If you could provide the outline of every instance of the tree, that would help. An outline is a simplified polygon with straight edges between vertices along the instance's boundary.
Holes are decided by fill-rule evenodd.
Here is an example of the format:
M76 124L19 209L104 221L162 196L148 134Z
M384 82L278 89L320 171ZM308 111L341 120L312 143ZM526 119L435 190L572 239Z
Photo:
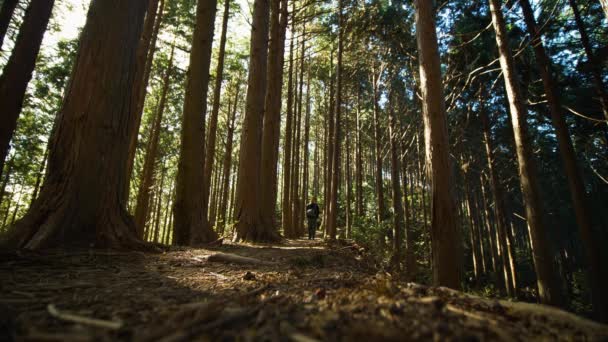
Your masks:
M207 218L208 205L204 201L203 179L205 158L205 118L207 103L207 90L209 79L209 71L214 30L214 22L216 11L216 0L199 0L197 5L196 18L196 23L193 35L183 112L180 153L176 183L176 195L174 205L174 244L190 244L217 240L217 235L210 227Z
M427 171L431 187L431 230L433 281L435 285L445 286L456 289L460 289L461 263L461 254L460 237L455 205L453 197L453 183L448 151L448 137L441 71L439 57L435 21L435 12L432 1L416 0L416 31L418 47L423 116L424 123Z
M537 284L541 301L546 304L559 305L561 298L559 285L552 261L547 233L542 217L544 212L541 201L535 162L532 156L532 147L529 140L526 118L527 111L524 105L524 99L517 83L515 65L508 43L506 25L499 0L490 0L490 6L495 34L500 57L500 63L507 93L518 162L522 193L524 198L526 215L531 237L533 257L537 276Z
M40 0L31 2L27 10L12 53L0 77L0 107L2 111L0 115L0 175L10 148L10 142L15 130L18 118L21 112L28 83L31 79L44 34L46 30L53 8L54 0Z
M129 109L135 65L135 55L146 9L145 1L93 0L90 5L87 22L82 32L75 65L62 107L58 115L49 151L48 172L39 197L21 220L14 224L7 238L7 245L17 248L38 249L58 247L141 248L145 245L136 237L134 224L126 212L126 199L122 191L126 180Z
M246 98L246 108L241 139L238 177L236 193L236 208L235 215L237 220L234 240L239 241L263 241L270 242L279 240L279 236L270 223L262 221L261 204L261 166L262 138L264 111L264 104L267 82L267 67L270 0L254 0L248 83L248 88Z
M4 41L4 39L6 34L11 20L13 16L15 8L16 8L20 0L5 0L2 4L0 11L0 50L2 46Z

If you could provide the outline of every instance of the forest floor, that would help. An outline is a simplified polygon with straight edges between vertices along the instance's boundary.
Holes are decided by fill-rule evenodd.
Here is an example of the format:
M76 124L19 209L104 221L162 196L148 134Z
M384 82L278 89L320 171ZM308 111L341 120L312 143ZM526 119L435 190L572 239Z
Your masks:
M97 251L0 254L0 341L104 341L127 340L141 341L240 340L289 341L380 340L468 340L608 340L608 326L600 325L565 312L538 305L505 302L471 296L448 289L428 287L393 279L385 273L379 273L361 247L344 242L329 246L322 241L289 240L276 246L226 244L222 246L199 249L174 248L162 254L127 253Z

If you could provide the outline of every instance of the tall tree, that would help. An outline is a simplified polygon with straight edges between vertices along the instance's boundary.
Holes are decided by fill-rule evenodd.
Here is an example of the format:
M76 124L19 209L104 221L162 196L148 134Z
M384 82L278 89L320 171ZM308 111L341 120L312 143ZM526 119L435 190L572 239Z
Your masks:
M287 8L288 4L287 0L270 0L270 37L268 59L267 82L267 88L265 102L265 110L263 124L262 147L261 176L261 210L263 221L275 228L276 227L275 216L278 182L277 165L279 153L281 99L282 95L284 51L288 15Z
M1 49L11 20L13 16L15 8L16 8L20 0L4 0L0 9L0 49Z
M174 244L189 244L214 241L218 235L210 228L207 216L208 205L205 203L203 181L205 157L205 117L207 106L207 91L209 80L209 70L211 59L211 51L213 39L217 0L199 0L197 4L196 19L190 55L190 62L186 84L182 126L180 152L176 182L176 195L174 203Z
M12 53L0 77L0 174L2 173L3 165L10 148L10 142L13 136L22 107L28 83L30 82L40 48L53 8L54 0L31 1L27 9Z
M398 140L398 132L394 104L391 102L389 110L389 138L391 158L391 174L392 194L393 210L394 214L393 221L393 263L399 268L401 263L402 253L403 227L403 213L400 172L399 157L400 154Z
M130 104L135 66L135 55L146 9L145 1L93 0L90 6L86 24L82 32L75 65L62 107L57 117L49 150L49 162L47 175L39 197L21 220L15 223L7 240L8 245L19 248L36 249L64 246L89 248L93 247L125 248L144 247L135 234L135 227L126 210L126 200L123 190L126 177Z
M541 200L536 167L532 152L526 119L527 112L521 91L517 83L515 65L509 46L506 25L499 0L490 0L490 6L495 34L500 57L500 63L507 93L518 162L522 193L524 198L527 223L529 227L532 243L532 249L540 298L543 303L548 304L559 305L561 300L559 285L553 264L550 249L550 243L543 220L544 211Z
M292 224L293 225L291 205L291 191L292 177L291 173L292 165L292 149L293 141L292 137L294 112L293 108L294 100L294 82L293 78L294 70L294 32L292 27L291 34L289 60L287 90L287 101L285 130L283 166L282 210L282 226L285 237L290 238L294 237ZM292 23L294 22L292 17Z
M217 124L220 105L221 89L223 81L224 67L225 51L227 36L227 32L230 9L230 0L224 0L224 9L222 23L222 28L218 56L218 63L216 69L216 73L213 97L213 105L210 117L205 156L206 156L204 173L203 186L204 195L203 202L204 206L208 206L211 182L212 171L214 166L216 143Z
M560 96L551 72L551 63L548 57L543 44L540 30L538 28L532 7L529 0L520 0L521 5L528 31L531 37L536 59L537 66L540 73L559 147L560 154L567 177L572 201L582 242L585 246L584 250L587 254L588 270L591 286L594 309L598 318L604 321L608 320L608 297L602 289L608 288L608 274L602 269L600 253L598 243L592 233L591 219L592 215L587 204L586 193L584 187L584 182L579 169L576 156L561 106L560 101Z
M431 233L433 278L433 284L459 289L461 272L461 255L460 236L457 215L453 195L453 183L449 158L449 150L448 137L441 71L435 22L435 10L432 1L416 0L416 31L418 47L423 116L425 135L426 159L428 176L430 181L432 195L431 206Z
M279 235L270 223L262 220L260 197L261 171L262 133L263 127L264 105L267 81L267 67L270 0L254 0L253 15L248 83L248 88L246 98L246 108L241 139L239 168L236 195L236 220L237 218L235 240L250 241L275 241L279 239Z
M169 60L163 77L161 95L152 123L150 132L150 136L145 153L141 180L137 196L135 215L135 223L137 228L138 236L142 239L144 230L149 214L149 204L153 186L153 179L155 166L157 158L161 131L161 125L166 105L170 84L170 79L172 71L175 45L172 45Z

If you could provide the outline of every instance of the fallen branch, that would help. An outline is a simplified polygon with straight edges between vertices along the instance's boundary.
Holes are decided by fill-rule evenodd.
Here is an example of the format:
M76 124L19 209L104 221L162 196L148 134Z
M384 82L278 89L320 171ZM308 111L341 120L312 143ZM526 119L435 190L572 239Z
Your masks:
M245 257L233 254L219 253L215 253L207 256L201 257L195 257L194 259L198 261L218 262L229 263L241 264L258 265L274 265L277 263L265 261L249 257Z
M48 304L47 309L50 315L61 320L92 326L114 330L117 330L121 328L123 324L122 322L110 321L91 318L80 316L59 311L53 304Z

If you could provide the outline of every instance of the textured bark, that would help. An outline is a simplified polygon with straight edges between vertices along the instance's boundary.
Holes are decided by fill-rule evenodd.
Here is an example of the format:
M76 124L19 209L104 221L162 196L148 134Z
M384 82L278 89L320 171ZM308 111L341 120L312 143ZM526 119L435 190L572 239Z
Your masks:
M8 29L9 25L14 13L14 11L19 1L20 0L4 0L0 9L0 51L3 44L4 39Z
M537 177L537 172L527 129L526 117L527 113L522 95L517 83L515 65L508 43L506 25L499 0L490 0L490 5L494 29L496 33L496 40L500 56L500 61L508 97L516 148L522 192L524 199L527 220L532 240L532 248L540 299L543 304L560 305L562 299L560 293L559 285L552 261L549 238L543 220L543 208L540 196L540 190Z
M44 34L46 30L53 8L54 0L38 0L31 2L27 9L11 55L0 78L0 176L2 172L4 163L10 149L10 142L13 136L22 107L28 83L31 79Z
M435 23L435 12L432 1L416 0L416 27L420 65L420 85L423 103L423 116L425 131L425 140L427 167L427 171L431 186L432 195L431 210L431 234L433 277L433 284L456 289L460 288L461 265L462 261L458 220L453 195L453 183L449 158L449 147L446 117Z
M170 79L173 67L174 49L174 45L171 50L169 61L162 81L163 87L161 91L161 95L151 127L149 140L147 146L144 158L144 162L140 184L138 191L134 218L137 229L138 237L143 237L144 229L146 225L149 213L148 203L152 192L154 172L158 153L161 129L161 125L166 105L170 84Z
M130 178L132 173L134 163L139 131L147 89L151 72L154 57L156 50L156 45L163 16L165 0L148 0L148 7L144 23L144 28L138 44L137 53L137 61L135 75L135 80L133 86L133 94L131 106L133 113L131 116L131 129L129 133L129 148L127 177ZM124 191L128 197L130 187L128 183Z
M209 80L209 71L214 30L214 22L216 11L216 0L199 0L197 5L196 20L190 56L190 64L186 84L181 136L180 154L176 182L176 196L174 204L174 218L175 244L184 245L215 241L218 235L210 228L207 218L208 205L205 203L203 181L205 157L205 117L207 109L207 91Z
M218 118L221 99L221 89L223 81L225 51L227 31L230 9L230 0L224 0L224 9L222 21L222 28L218 56L218 63L216 68L212 110L210 114L205 157L206 155L205 163L203 185L204 195L203 204L207 206L209 201L212 171L214 167L216 144L216 139Z
M278 177L277 166L279 154L281 101L282 95L284 51L287 22L287 0L270 0L271 4L270 31L267 77L267 85L263 126L261 174L261 209L263 222L272 226L273 229L277 229L275 210L276 210Z
M591 43L583 20L577 4L576 0L568 0L573 11L575 22L581 37L581 42L590 65L593 83L596 91L600 99L602 109L605 119L608 120L608 93L606 90L602 76L601 70L602 62L596 58L595 54L593 51Z
M80 38L79 49L62 107L56 120L50 145L48 171L40 195L26 215L13 226L7 243L17 248L38 249L57 247L104 248L130 248L146 246L136 237L134 225L126 211L126 198L123 191L126 180L129 122L129 104L131 100L137 43L142 29L146 7L145 1L93 0L89 8L88 19Z
M564 117L559 100L560 96L551 73L551 63L545 50L529 0L520 0L521 5L528 31L532 39L532 44L535 53L537 66L540 73L550 111L552 121L559 145L559 150L567 177L573 205L582 242L585 246L592 296L592 301L597 318L603 321L608 321L608 297L603 289L608 288L608 281L606 272L602 270L599 249L597 242L592 233L591 214L588 208L584 182L577 161L571 138ZM607 3L603 0L603 6Z
M330 240L335 240L337 231L338 201L338 190L340 170L340 150L341 128L342 91L342 62L343 56L344 34L343 0L339 0L338 5L338 45L336 75L336 88L335 111L335 119L333 139L332 169L330 175L331 179L330 196L330 200L328 217L327 238Z
M294 83L293 79L294 67L294 34L292 30L290 46L288 81L287 103L284 148L283 173L282 214L282 225L284 237L291 238L295 237L293 225L291 206L291 192L292 176L291 172L292 168L292 151L293 139L292 141L293 123Z
M237 220L235 236L236 241L278 241L280 236L272 226L262 221L260 202L261 167L262 137L264 110L264 104L267 80L267 66L270 0L254 0L253 15L248 83L248 87L246 99L246 107L241 138L239 170L238 174L235 215Z

